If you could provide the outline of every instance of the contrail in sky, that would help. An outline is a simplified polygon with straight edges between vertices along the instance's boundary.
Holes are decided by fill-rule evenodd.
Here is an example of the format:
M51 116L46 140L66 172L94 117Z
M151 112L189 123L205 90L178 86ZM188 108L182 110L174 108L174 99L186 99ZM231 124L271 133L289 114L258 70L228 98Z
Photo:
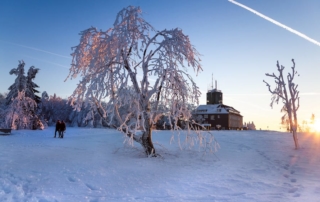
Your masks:
M245 9L257 15L262 18L271 22L276 25L281 27L303 38L319 46L320 46L320 42L317 41L296 30L293 29L281 23L266 16L262 14L257 11L237 2L233 0L228 0L228 1Z
M66 58L71 59L71 57L63 55L62 55L55 53L39 49L31 47L18 44L13 43L0 40L2 42L17 46L18 46L30 49L37 51L43 52L46 53L57 56Z
M68 69L71 68L60 64L51 62L46 60L43 60L36 58L26 55L23 56L29 58L44 62L55 65L61 67Z

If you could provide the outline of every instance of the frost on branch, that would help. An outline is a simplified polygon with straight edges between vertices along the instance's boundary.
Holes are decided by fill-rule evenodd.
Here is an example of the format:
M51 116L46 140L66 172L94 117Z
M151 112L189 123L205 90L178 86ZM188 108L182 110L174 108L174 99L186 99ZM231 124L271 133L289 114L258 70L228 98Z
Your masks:
M44 127L42 123L35 113L33 112L36 110L37 106L36 102L32 99L28 97L25 96L25 92L23 91L19 91L17 97L13 99L11 103L8 107L6 113L5 120L6 128L9 128L17 130L20 129L44 129Z
M119 12L112 27L105 32L92 27L81 32L80 44L72 48L72 63L68 78L76 78L79 74L82 78L68 101L79 111L84 103L93 102L100 109L102 114L108 114L110 126L114 125L129 137L138 142L143 146L147 155L155 155L155 149L152 143L152 128L158 118L165 114L174 120L173 129L179 129L178 120L188 120L191 116L187 104L197 104L201 92L187 71L191 68L196 74L202 70L200 63L200 55L190 42L189 37L177 28L169 30L156 31L153 27L142 18L142 10L138 7L129 6ZM98 106L103 101L107 101L106 110ZM141 130L141 136L136 132Z
M24 69L25 64L24 61L19 61L18 67L10 70L10 75L16 75L15 82L8 88L9 92L6 98L6 103L7 107L5 114L7 114L5 120L6 122L5 127L16 129L44 129L44 124L38 116L38 108L33 106L35 105L32 102L32 101L36 103L36 107L41 102L41 98L35 94L40 92L37 89L39 86L33 82L39 69L32 66L30 67L26 77Z
M279 100L281 100L283 104L281 111L285 113L281 119L283 124L287 119L289 120L290 130L293 134L294 143L297 150L299 147L298 139L296 134L297 130L297 122L298 124L297 115L297 111L299 108L299 92L297 89L298 85L293 82L296 74L297 76L297 72L295 69L295 63L293 58L292 60L293 66L291 67L291 71L287 75L287 84L285 78L283 71L286 68L278 63L280 62L277 61L277 68L279 75L274 74L276 73L268 74L267 72L266 76L273 78L276 85L274 90L272 90L270 84L265 81L263 81L267 86L269 91L272 95L270 107L271 106L272 108L274 103L278 104Z
M15 79L15 83L10 86L8 90L9 90L9 92L6 99L7 99L7 104L10 104L11 100L17 97L19 91L24 91L26 96L36 101L36 103L40 103L41 102L41 98L35 94L40 92L35 88L38 88L39 86L33 82L39 70L40 69L33 67L35 66L31 66L28 71L27 76L25 76L25 72L24 68L25 64L23 60L18 62L20 63L19 64L17 68L15 68L11 69L10 74L11 75L15 75L18 77Z

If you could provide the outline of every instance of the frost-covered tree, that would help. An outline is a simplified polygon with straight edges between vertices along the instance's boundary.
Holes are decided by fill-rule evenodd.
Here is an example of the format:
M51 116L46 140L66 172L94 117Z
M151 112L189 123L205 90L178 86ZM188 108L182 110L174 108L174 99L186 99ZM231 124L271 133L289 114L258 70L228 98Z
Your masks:
M6 94L4 94L0 93L0 128L3 123L4 125L5 119L5 112L7 107L6 104Z
M84 127L85 125L85 119L86 115L88 112L86 108L85 106L84 108L84 103L80 110L73 110L69 116L69 119L71 123L69 124L73 127Z
M249 121L246 125L246 126L248 129L249 130L256 130L256 127L253 121L250 123Z
M285 109L287 108L283 107L281 110L282 114L283 112L284 114L281 118L281 124L285 129L287 132L290 132L290 123L287 112Z
M24 68L25 64L24 61L19 61L19 63L18 67L10 70L10 75L14 74L18 77L15 79L15 83L10 86L8 90L9 90L9 92L6 99L7 99L7 104L9 104L12 100L18 96L18 92L24 91L26 97L29 97L34 100L38 103L41 101L40 97L35 94L40 92L39 91L35 89L39 87L39 86L33 82L39 70L39 69L32 66L29 68L27 76L25 76L25 72Z
M275 75L275 73L270 74L266 73L266 76L273 78L276 85L274 90L271 90L270 84L265 81L263 81L267 86L269 91L272 95L271 102L270 106L273 107L273 103L278 103L280 99L284 105L281 110L284 114L282 120L288 118L290 127L290 131L293 133L293 137L296 149L300 148L299 147L297 132L298 123L297 116L297 111L299 108L299 92L297 89L298 85L294 83L294 79L297 72L295 69L295 63L293 58L292 61L293 65L291 68L292 71L287 74L287 84L285 78L283 71L286 68L278 63L280 62L277 61L277 69L280 75Z
M13 84L8 88L9 92L6 98L7 100L7 104L9 104L12 100L18 96L18 92L21 92L26 90L26 80L24 68L25 64L23 61L19 61L19 63L18 67L10 70L10 75L14 74L15 75L17 76L15 80L15 83Z
M71 104L76 108L81 109L83 103L91 101L95 102L98 109L103 112L105 118L107 113L111 120L116 119L119 124L118 129L142 145L147 155L155 155L155 150L152 140L152 127L158 116L167 113L176 120L181 119L187 119L192 115L188 109L188 103L198 103L200 92L196 84L187 72L191 67L197 74L201 69L199 54L190 41L188 36L183 33L181 29L176 29L158 31L142 18L142 10L138 7L129 6L119 12L112 27L105 32L92 27L81 32L80 44L73 48L73 59L68 78L75 78L80 74L82 79L70 98ZM107 110L103 111L100 104L103 99L107 100ZM119 112L122 106L127 106L131 109L123 114ZM168 106L168 110L163 111L158 108L162 106ZM140 129L142 132L140 136L136 131ZM128 93L128 88L133 88L132 92ZM177 125L172 126L177 129Z
M38 93L40 92L35 88L39 88L39 86L35 83L32 81L35 79L37 72L38 74L39 69L34 67L35 66L31 66L28 71L26 83L26 96L27 96L33 99L37 104L41 102L41 98L37 95L35 94Z
M39 108L38 112L39 116L43 122L45 122L49 125L55 125L57 120L64 120L69 126L76 127L103 127L107 125L102 119L97 109L95 104L88 102L85 106L85 102L80 111L76 111L68 104L66 99L63 99L55 94L53 96L49 96L45 90L42 94L41 101L38 108ZM102 103L102 107L105 108L104 103Z
M0 102L1 106L3 103L4 105L6 100L7 94L7 93L2 94L1 92L0 94Z
M48 127L47 113L48 113L46 106L48 106L49 96L46 91L42 91L44 92L42 93L40 102L38 103L37 112L39 118L43 124L45 128Z
M71 126L76 127L92 127L96 128L107 127L108 125L105 120L101 116L95 104L91 102L86 104L84 102L83 105L79 111L77 110L73 110L69 116L70 124ZM104 104L103 102L101 108L105 108Z
M44 127L42 123L39 119L34 113L37 107L37 105L35 101L29 97L26 97L24 91L19 91L17 97L14 98L8 107L7 111L6 112L5 122L7 128L16 129L43 129Z
M71 106L67 104L67 100L60 97L55 94L52 96L47 96L49 95L45 92L42 96L41 103L41 115L42 119L46 121L48 125L55 125L56 121L59 120L63 120L67 123L70 123L69 116L72 111L73 110Z

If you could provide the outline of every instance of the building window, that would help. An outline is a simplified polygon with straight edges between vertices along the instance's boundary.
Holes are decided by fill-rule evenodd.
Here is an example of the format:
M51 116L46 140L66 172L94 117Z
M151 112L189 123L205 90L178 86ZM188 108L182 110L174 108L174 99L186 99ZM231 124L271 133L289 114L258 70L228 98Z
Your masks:
M217 118L220 118L220 115L217 115Z
M207 109L199 109L201 110L197 110L197 112L207 112Z
M210 120L214 120L214 115L211 115L210 118Z
M208 118L208 115L204 115L204 118Z

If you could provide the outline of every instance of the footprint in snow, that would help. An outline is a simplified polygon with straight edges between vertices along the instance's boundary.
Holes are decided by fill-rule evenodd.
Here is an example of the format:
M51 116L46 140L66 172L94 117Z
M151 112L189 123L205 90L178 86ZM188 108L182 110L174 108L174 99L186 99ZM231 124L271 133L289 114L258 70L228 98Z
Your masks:
M98 197L97 199L92 199L88 202L99 202L99 201Z
M41 202L51 202L48 200L43 198L39 198L38 201Z
M258 150L256 150L261 156L268 160L272 160L263 152Z
M91 190L97 190L97 188L89 184L85 183L86 186Z
M287 164L283 167L285 170L289 170L289 165Z
M68 177L68 181L72 182L76 182L76 179L72 177Z
M293 182L297 182L297 180L296 179L292 179L289 181Z
M297 188L293 188L289 189L288 193L294 193L299 189Z
M300 197L300 194L297 193L292 196L294 197Z

